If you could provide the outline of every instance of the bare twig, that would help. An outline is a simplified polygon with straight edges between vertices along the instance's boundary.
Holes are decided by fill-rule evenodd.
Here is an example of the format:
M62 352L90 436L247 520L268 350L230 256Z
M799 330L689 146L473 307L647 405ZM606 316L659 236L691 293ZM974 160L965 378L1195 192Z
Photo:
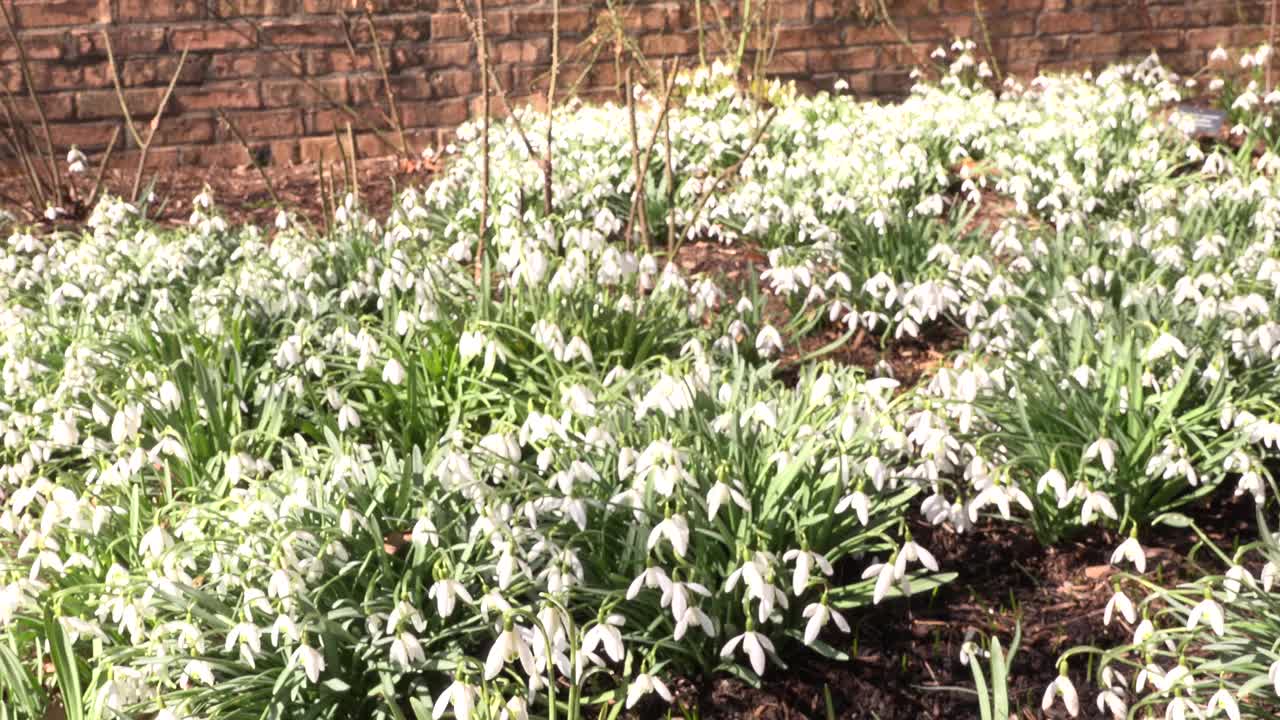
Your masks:
M1003 74L999 65L986 21L984 10L981 4L981 0L974 0L974 12L981 31L992 70L997 84L1003 83Z
M633 196L627 226L628 239L638 213L641 231L647 249L650 245L650 239L644 192L644 181L648 176L649 166L659 134L664 126L670 109L672 92L674 88L674 80L680 64L680 59L676 58L668 75L662 78L664 93L660 112L647 143L642 152L638 147L638 136L634 130L634 111L633 90L628 89L628 102L632 103L630 112L633 126L633 159L636 166L636 192ZM632 84L628 73L628 85Z
M770 111L763 122L757 129L751 141L742 156L730 166L726 168L704 189L695 206L690 218L690 223L696 226L698 219L710 198L718 187L739 170L761 140L778 112L776 105ZM673 258L687 237L687 233L682 235L676 247L672 252Z
M137 201L148 156L162 117L171 98L188 56L189 49L184 48L177 66L161 99L156 112L149 125L145 139L138 129L129 110L124 90L120 81L118 68L109 34L104 31L103 35L108 57L108 67L126 127L140 150L139 158L130 196L131 203Z
M103 185L105 174L109 167L110 162L120 136L121 128L117 126L113 129L113 133L99 166L91 191L84 206L91 209L95 203Z
M699 66L706 67L705 41L705 35L702 8L702 0L695 0L695 15L697 27Z
M490 140L491 118L491 82L489 62L487 31L487 21L485 0L477 0L476 40L481 73L482 123L481 150L482 154L481 199L478 240L473 269L475 282L479 283L482 278L486 248L490 194Z
M667 235L667 248L669 252L675 247L675 226L676 216L675 212L676 202L675 177L672 156L672 144L670 124L670 115L668 114L665 119L664 125L665 145L665 179L667 190L668 212ZM672 85L669 80L664 86L664 96L669 98L672 91Z
M544 185L544 214L549 217L553 211L553 136L554 114L559 66L560 0L553 0L552 13L551 54L551 71L546 99L547 125L545 155L543 163Z
M350 192L352 192L356 205L359 206L360 194L358 167L357 162L358 158L356 142L352 126L350 122L346 123L347 139L347 144L346 151L349 155L350 175Z
M121 84L117 65L114 54L113 47L109 34L104 31L103 36L108 59L108 67L126 127L135 144L140 147L144 144L144 140L134 124L132 115L128 108L123 88Z
M362 118L361 114L350 104L337 99L320 83L310 75L302 61L294 59L285 48L280 48L263 39L260 27L247 17L229 18L221 14L211 0L205 0L204 6L210 17L218 21L242 37L254 43L262 51L276 50L281 53L281 57L294 73L294 78L303 82L309 90L330 106L347 116L351 120L358 123ZM400 147L379 128L369 128L378 141L394 152L401 152ZM252 32L247 32L233 20L238 20L249 27ZM391 119L378 107L377 112L389 123Z
M389 77L389 72L383 54L381 45L374 22L371 14L367 10L365 16L374 48L375 56L384 85L391 121L401 146L401 152L407 154L408 146L393 86Z
M5 88L3 101L0 106L3 111L9 132L1 135L19 161L30 198L35 206L42 209L48 204L41 175L28 150L29 143L23 133L29 134L29 128L18 120L18 111L13 98Z
M633 225L636 211L637 199L643 188L640 169L639 144L634 97L632 72L629 66L625 73L624 91L629 120L629 132L631 143L632 171L635 186L627 224L624 235L628 251L633 247Z
M251 164L262 180L274 204L279 208L284 207L269 176L257 161L252 148L247 140L221 108L217 112L222 121L228 128L234 137L245 150L249 157Z
M184 48L174 73L167 87L156 112L150 123L146 140L140 150L140 155L131 193L131 202L136 202L140 191L141 182L147 159L150 150L164 113L170 100L188 55L188 49Z
M18 37L4 3L0 1L0 15L3 19L7 33L14 44L18 56L19 66L27 92L40 121L45 145L45 159L54 194L60 200L62 196L62 180L53 146L47 115L42 103L36 93L35 86L23 44Z

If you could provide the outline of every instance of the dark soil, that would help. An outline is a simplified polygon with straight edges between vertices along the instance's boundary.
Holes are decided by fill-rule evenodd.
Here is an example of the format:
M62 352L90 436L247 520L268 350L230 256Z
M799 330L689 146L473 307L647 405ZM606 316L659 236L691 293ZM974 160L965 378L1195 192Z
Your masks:
M916 540L936 553L943 570L959 570L960 578L933 594L889 602L847 617L853 627L853 639L831 636L826 639L851 655L849 662L831 661L809 652L787 657L789 672L773 674L758 690L732 678L678 683L675 717L733 720L744 718L766 720L825 719L829 710L824 694L831 693L831 714L837 718L879 720L966 719L979 717L975 696L954 688L973 688L972 672L958 661L960 649L970 631L978 643L997 635L1006 648L1019 624L1023 635L1009 675L1013 718L1043 718L1039 705L1044 688L1057 676L1057 659L1066 649L1084 645L1105 646L1125 642L1133 629L1116 617L1109 628L1102 625L1103 609L1112 592L1110 554L1121 539L1098 529L1055 547L1043 547L1026 527L995 521L965 535L919 525L912 529ZM1251 499L1234 497L1226 486L1189 512L1212 540L1227 547L1252 533L1254 513ZM1192 530L1162 527L1143 540L1148 556L1147 574L1170 585L1198 574L1186 558L1199 540ZM1092 702L1096 691L1080 667L1072 666L1073 676L1081 695L1081 718L1101 718ZM666 717L666 709L654 707L652 717Z
M219 209L229 223L268 226L274 222L278 208L271 194L273 189L282 206L319 226L325 222L319 170L314 166L267 166L262 174L250 165L231 168L181 168L160 170L144 175L143 190L150 185L156 195L154 220L171 225L185 223L192 212L192 199L208 185ZM356 184L362 205L376 217L385 217L388 213L396 191L410 185L425 185L429 180L433 166L387 157L357 161ZM0 207L23 213L29 210L22 178L16 173L0 174ZM131 168L113 168L105 174L102 192L127 197L132 189L133 172ZM325 170L325 185L344 193L348 183L340 165L335 164ZM89 209L81 203L65 203L70 214L58 224L72 227L83 221ZM75 181L78 198L86 198L92 190L93 179L80 176Z

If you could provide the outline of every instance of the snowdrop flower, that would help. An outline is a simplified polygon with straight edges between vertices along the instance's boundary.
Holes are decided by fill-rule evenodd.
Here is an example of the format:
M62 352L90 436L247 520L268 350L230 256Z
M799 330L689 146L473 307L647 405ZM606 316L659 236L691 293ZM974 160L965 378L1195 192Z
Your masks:
M739 644L747 655L751 665L756 674L762 676L766 669L767 653L774 653L774 646L767 636L751 630L747 630L743 633L730 639L722 648L720 654L722 658L730 658Z
M1118 520L1118 515L1116 509L1107 495L1100 491L1090 491L1085 495L1081 510L1081 524L1089 525L1097 512L1113 520Z
M1128 708L1122 697L1113 689L1108 688L1098 694L1096 702L1099 713L1109 713L1113 720L1125 720Z
M162 405L172 410L177 409L181 402L182 398L180 391L172 381L167 380L159 387L159 397Z
M845 633L850 633L850 627L843 615L825 603L814 603L807 606L802 613L802 617L809 618L804 632L804 641L806 645L811 645L817 638L821 630L829 620L834 620L838 628Z
M1046 489L1052 489L1059 503L1059 507L1064 507L1063 499L1068 497L1067 483L1066 479L1062 472L1055 467L1052 467L1042 475L1037 482L1036 489L1037 494L1043 494Z
M1144 617L1135 629L1133 636L1132 644L1137 645L1143 645L1155 632L1154 626L1150 619Z
M382 373L382 381L398 387L404 381L406 373L404 367L394 358L390 358L384 366Z
M250 667L255 667L255 657L261 653L261 642L260 638L261 632L257 626L248 622L242 622L232 627L227 635L224 650L229 653L233 648L237 648L242 661Z
M715 624L711 617L697 607L691 605L685 608L683 612L678 614L678 619L673 634L673 639L678 641L682 639L690 626L699 626L707 637L715 637L717 633Z
M856 516L861 524L865 527L869 524L869 520L870 502L868 496L859 489L841 499L837 505L835 510L838 514L848 509L854 510Z
M833 567L824 555L818 553L793 549L786 552L783 557L784 562L790 562L794 561L795 565L793 576L793 594L798 597L802 595L808 583L811 569L816 564L825 576L831 576L834 572Z
M1225 634L1225 620L1222 607L1213 599L1210 591L1206 589L1205 598L1191 610L1186 625L1187 629L1195 629L1202 619L1208 622L1214 633L1220 637Z
M1115 442L1107 438L1103 437L1096 440L1086 448L1083 459L1086 463L1096 458L1100 458L1104 469L1108 472L1113 471L1115 466L1115 458L1118 447Z
M874 587L873 598L873 605L878 604L887 594L897 577L893 560L883 563L875 563L865 569L861 576L862 579L868 579L874 575L877 579Z
M474 710L477 697L477 688L459 679L455 679L436 699L433 707L432 716L433 720L440 720L451 705L456 720L470 720Z
M708 521L713 521L721 505L727 501L731 501L745 511L750 511L750 504L741 492L722 481L717 481L708 492L706 497L708 517Z
M690 534L688 523L681 515L674 515L663 520L652 529L647 539L646 548L650 552L663 537L671 544L673 550L678 557L683 558L687 552Z
M603 645L606 655L615 662L621 662L625 652L622 635L619 628L625 624L625 617L618 614L611 614L602 622L598 623L585 633L579 650L584 653L593 653L597 645Z
M1233 694L1226 687L1220 687L1211 697L1205 708L1205 714L1209 717L1215 716L1219 710L1226 714L1229 720L1240 720L1241 716L1239 707Z
M918 562L923 566L934 573L939 572L939 566L935 558L928 550L909 539L899 550L894 568L897 578L901 579L905 577L908 562Z
M1193 701L1186 697L1180 695L1172 699L1167 707L1165 713L1166 720L1185 720L1189 717L1203 718L1205 717L1198 706Z
M672 583L665 571L657 567L648 567L632 581L626 594L626 600L632 600L637 596L642 588L647 588L651 589L658 588L665 594L670 590Z
M671 703L674 699L672 694L662 680L655 676L644 673L639 673L628 687L625 709L631 709L646 695L656 692L664 701Z
M1130 599L1117 587L1114 593L1105 606L1103 619L1105 625L1109 625L1112 618L1113 612L1118 610L1123 618L1130 624L1135 623L1137 616L1136 611Z
M1185 345L1176 337L1166 332L1160 335L1148 348L1144 355L1144 360L1148 363L1153 363L1172 353L1183 359L1187 359L1188 353Z
M298 646L292 656L294 661L300 662L308 679L312 683L318 683L320 675L326 667L324 658L321 652L304 643Z
M85 172L87 168L87 157L76 146L72 146L66 157L66 161L68 165L68 172L71 174L81 174Z
M778 331L771 325L765 325L757 335L755 342L756 351L763 357L767 358L779 353L783 350L783 345L781 337Z
M1117 547L1111 556L1110 563L1117 566L1121 560L1128 560L1136 568L1139 573L1145 573L1146 567L1145 551L1139 543L1134 533Z
M339 410L337 420L339 431L344 432L349 428L359 428L361 424L361 419L359 414L352 406L344 404Z
M426 662L425 652L416 636L407 631L401 631L393 640L390 650L390 660L404 670L411 670Z
M1042 699L1041 707L1043 711L1048 712L1054 705L1057 699L1061 696L1063 705L1067 710L1071 717L1076 717L1079 713L1079 700L1075 687L1069 678L1064 674L1060 674L1046 689Z
M1223 584L1225 599L1228 604L1234 602L1243 587L1256 588L1256 583L1251 573L1243 566L1235 564L1226 572Z
M512 660L518 658L522 669L528 677L536 674L536 668L531 648L520 632L508 621L489 651L487 655L484 667L484 680L492 680L500 674L504 666Z
M435 582L428 592L428 597L436 600L438 614L443 618L451 616L456 606L456 602L459 597L469 604L473 603L472 597L462 583L454 579L446 578Z

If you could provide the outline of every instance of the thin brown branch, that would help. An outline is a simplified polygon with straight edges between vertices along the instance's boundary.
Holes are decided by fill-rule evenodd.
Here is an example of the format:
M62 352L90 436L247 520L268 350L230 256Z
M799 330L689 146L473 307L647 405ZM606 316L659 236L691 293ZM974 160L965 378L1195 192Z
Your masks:
M234 137L245 150L250 160L251 164L262 180L274 204L279 208L284 207L269 176L258 162L250 145L238 128L225 113L222 109L218 109L217 113L222 122L226 125Z
M30 99L38 116L42 130L45 147L45 159L54 193L60 201L62 194L61 177L53 146L51 133L46 112L37 94L24 46L17 35L8 12L3 2L0 2L0 15L3 19L7 33L14 44L18 57L20 71Z
M113 84L118 102L128 130L135 144L140 147L145 144L133 121L132 115L128 108L124 91L121 82L112 44L109 33L104 30L103 35L108 61L108 68Z
M554 109L556 97L559 65L560 1L553 0L553 11L551 41L551 72L546 99L547 125L545 155L543 163L544 185L544 214L548 217L553 213L553 141Z
M632 157L638 165L637 172L637 189L632 199L627 228L629 233L639 213L641 232L647 249L650 245L650 239L644 192L644 181L648 176L649 167L659 134L664 125L670 109L674 80L680 65L680 59L676 58L668 75L663 77L664 93L660 113L642 153L635 146L639 138L633 131L633 152L639 154ZM634 90L628 89L628 100L631 105L630 113L634 131L635 114L633 97ZM628 85L632 81L628 72Z
M138 164L131 192L131 202L137 202L143 176L148 156L160 124L162 118L170 100L188 56L188 49L184 48L179 60L178 64L162 97L156 112L150 123L145 143L141 146ZM128 112L126 107L126 117L128 117ZM123 94L121 100L123 104Z
M695 226L708 201L718 187L736 173L750 156L763 137L768 128L778 113L778 107L774 106L770 111L763 122L758 127L744 153L731 165L723 170L714 180L711 184L705 187L696 204L690 218L691 225ZM685 240L688 234L682 234L678 244L672 254L673 258Z
M393 86L390 80L389 73L383 54L380 40L371 14L367 10L365 16L374 48L375 57L379 71L383 81L391 122L400 143L402 153L408 154L408 146Z
M95 203L100 192L113 154L118 142L121 130L118 124L113 130L112 137L108 144L98 168L91 191L86 201L85 207L91 210Z
M22 176L27 185L27 190L33 205L42 209L47 205L42 179L28 151L28 142L24 140L23 133L28 131L25 125L19 122L16 101L5 88L3 102L0 102L0 109L4 112L8 133L0 133L0 135L16 157L22 170Z
M338 100L320 83L310 76L302 61L294 59L289 53L287 48L280 48L262 39L261 28L248 17L229 18L221 14L211 0L206 0L204 6L210 17L256 45L262 51L275 50L292 70L295 78L303 82L309 90L331 107L346 115L351 120L358 123L362 120L361 114L350 104ZM394 152L399 152L398 145L377 127L369 129L379 141ZM253 31L248 33L234 21L238 19ZM379 108L378 113L386 120L386 114Z

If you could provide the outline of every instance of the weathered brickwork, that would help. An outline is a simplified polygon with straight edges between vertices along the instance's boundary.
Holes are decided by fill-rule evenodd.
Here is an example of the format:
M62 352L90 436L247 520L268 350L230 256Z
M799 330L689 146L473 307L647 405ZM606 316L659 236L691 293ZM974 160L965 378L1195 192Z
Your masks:
M361 154L384 154L394 138L372 31L376 33L407 139L416 146L435 142L475 111L481 82L467 20L454 0L2 0L13 18L56 143L101 151L122 121L121 105L113 89L104 36L110 37L128 108L143 129L159 105L184 49L189 53L150 156L157 165L244 164L249 155L218 115L224 113L260 156L275 162L309 162L332 153L350 125ZM855 92L871 96L900 93L909 83L908 72L938 44L958 35L989 44L1001 69L1025 78L1039 71L1097 67L1157 50L1169 65L1194 73L1214 46L1243 47L1269 41L1269 0L885 0L893 22L867 22L856 12L857 0L773 0L780 13L769 70L814 89L844 78ZM513 104L538 99L552 58L550 0L488 0L488 22L496 77ZM562 68L560 87L596 100L614 95L618 78L604 0L563 0L560 21ZM697 56L700 39L695 1L618 0L627 39L648 59ZM0 86L15 96L20 113L33 119L15 47L6 34L0 36ZM720 39L719 24L709 13L718 3L705 0L702 38L711 53Z

